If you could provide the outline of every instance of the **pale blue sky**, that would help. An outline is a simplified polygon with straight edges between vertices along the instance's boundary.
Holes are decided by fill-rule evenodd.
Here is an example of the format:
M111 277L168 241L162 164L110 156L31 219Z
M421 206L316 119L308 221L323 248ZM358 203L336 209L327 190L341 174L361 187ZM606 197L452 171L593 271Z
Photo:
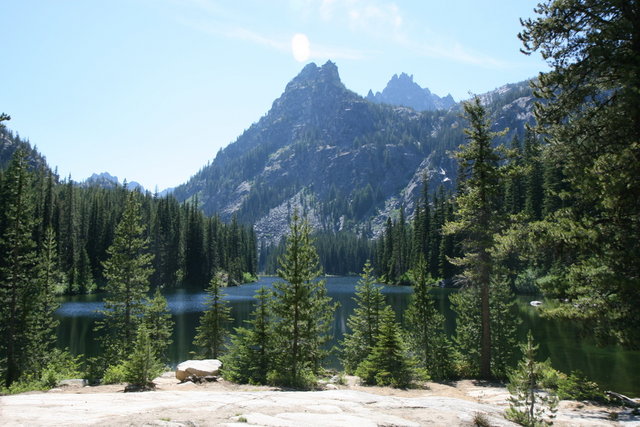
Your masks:
M451 93L456 100L535 76L547 66L538 58L519 53L519 17L531 16L536 0L427 0L405 1L370 0L251 0L247 1L181 0L2 0L0 7L0 33L2 61L0 67L0 110L13 116L7 126L30 140L62 174L81 181L94 172L107 171L121 179L136 180L152 191L181 184L214 157L218 150L234 141L247 128L265 114L291 78L310 60L322 65L328 58L337 63L344 85L360 94L382 89L393 74L403 72L414 75L415 82L441 96ZM295 60L290 43L295 34L305 34L310 43L309 59ZM305 51L298 52L298 59L305 58Z

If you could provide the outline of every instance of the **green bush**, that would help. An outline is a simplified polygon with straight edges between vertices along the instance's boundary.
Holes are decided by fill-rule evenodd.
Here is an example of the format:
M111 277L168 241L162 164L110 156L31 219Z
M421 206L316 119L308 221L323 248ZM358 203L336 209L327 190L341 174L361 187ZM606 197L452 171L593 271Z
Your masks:
M247 272L244 272L242 276L242 279L243 283L251 283L259 281L257 276Z
M541 380L541 384L543 388L548 389L557 390L559 386L559 383L567 378L566 374L563 373L557 370L552 367L550 359L546 359L548 360L539 363L540 371L542 377Z
M591 381L579 370L575 370L568 376L559 380L558 385L558 398L565 400L589 400L600 401L606 399L603 393L595 382Z
M44 369L40 372L28 372L23 374L19 381L15 382L8 388L4 388L0 389L0 394L15 394L29 391L46 390L56 387L61 380L81 377L82 375L80 368L79 356L73 356L67 351L55 349L49 353L49 359Z
M113 365L107 367L104 373L102 381L103 384L116 384L125 382L126 374L126 368L124 363Z
M69 352L58 349L54 349L50 354L50 359L41 376L42 382L49 388L55 387L61 380L77 378L83 376L81 369L81 364L80 360L81 356L72 356Z

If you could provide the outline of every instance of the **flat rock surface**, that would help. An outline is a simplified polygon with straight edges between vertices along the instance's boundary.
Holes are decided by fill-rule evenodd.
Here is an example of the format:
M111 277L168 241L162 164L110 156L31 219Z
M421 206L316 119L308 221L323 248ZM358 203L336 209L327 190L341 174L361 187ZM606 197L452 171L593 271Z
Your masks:
M64 388L44 393L30 393L0 397L0 424L4 426L41 425L90 425L109 426L114 425L155 426L349 426L470 426L476 413L483 413L492 426L513 426L503 416L508 394L503 386L465 381L448 384L428 383L428 388L407 390L357 386L350 378L346 385L338 385L339 390L311 391L280 391L269 387L241 386L224 381L202 384L177 384L172 372L156 379L157 391L138 393L123 393L124 385ZM608 420L610 409L585 405L574 402L562 402L555 425L564 426L587 426L622 425ZM640 419L622 419L624 425L640 426Z

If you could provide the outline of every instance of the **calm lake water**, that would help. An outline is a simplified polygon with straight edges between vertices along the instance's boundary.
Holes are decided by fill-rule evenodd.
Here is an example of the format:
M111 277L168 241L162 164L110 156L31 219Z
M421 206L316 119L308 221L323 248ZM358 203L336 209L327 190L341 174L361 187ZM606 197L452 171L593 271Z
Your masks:
M577 329L570 322L540 318L536 308L529 305L533 297L519 297L519 311L522 322L519 331L522 341L530 328L539 346L540 359L550 357L555 368L567 373L578 368L605 389L640 397L640 351L630 351L615 347L597 347L590 340L580 337ZM95 342L94 323L99 317L96 311L102 308L101 295L64 297L56 314L60 322L58 329L58 345L63 348L67 347L75 354L95 355L99 350ZM189 358L194 349L192 342L200 315L204 307L205 293L201 291L178 289L166 291L165 295L175 323L173 337L173 343L169 351L170 363L174 365ZM358 277L333 277L326 279L329 296L340 303L333 326L333 345L340 341L346 330L346 320L356 307L353 298ZM226 288L227 298L232 308L233 326L242 326L252 310L254 293L262 286L270 286L278 278L264 277L259 282L238 287ZM384 286L383 291L389 304L400 314L406 309L412 291L411 287L396 287ZM446 317L448 333L452 334L455 324L455 314L451 311L448 297L453 290L447 289L434 289L433 294L439 309ZM326 363L332 367L339 368L339 360L334 356Z

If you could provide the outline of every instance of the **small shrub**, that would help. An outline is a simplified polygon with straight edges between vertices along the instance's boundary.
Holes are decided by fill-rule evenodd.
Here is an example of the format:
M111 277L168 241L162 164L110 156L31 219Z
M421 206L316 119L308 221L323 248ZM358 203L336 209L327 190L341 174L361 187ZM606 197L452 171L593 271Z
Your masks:
M116 365L112 365L107 368L104 373L102 381L103 384L116 384L125 382L126 374L126 369L124 364L118 364Z
M298 378L291 378L288 373L284 373L274 370L270 371L267 375L267 383L274 386L283 387L290 387L296 389L313 389L317 387L317 378L310 369L300 369Z
M47 388L54 388L61 380L82 377L80 356L73 356L67 350L54 349L50 354L49 362L41 375L41 379Z
M473 425L475 427L492 427L492 425L485 413L476 412L475 414L474 412Z
M247 272L244 272L242 276L242 279L243 283L251 283L259 281L257 276Z
M69 352L58 349L55 349L49 353L49 359L46 366L42 371L36 372L28 372L22 375L19 381L15 382L8 388L4 388L0 389L0 394L15 394L30 391L34 391L47 390L56 387L60 381L64 379L77 378L81 375L79 356L72 356Z
M595 382L591 381L580 371L576 370L577 371L572 371L570 375L559 380L558 385L558 398L566 400L590 400L599 401L604 400L605 396L604 395Z
M509 373L508 389L511 395L508 400L510 405L505 414L506 418L524 426L535 427L553 424L546 419L554 419L557 408L557 398L553 392L541 393L542 372L544 363L536 362L535 359L538 346L534 344L532 335L529 330L526 343L520 346L523 356L516 368Z
M540 372L542 377L540 382L541 386L545 389L550 389L557 390L559 386L559 383L567 378L566 374L563 373L557 370L552 367L550 359L546 359L548 360L539 363Z

